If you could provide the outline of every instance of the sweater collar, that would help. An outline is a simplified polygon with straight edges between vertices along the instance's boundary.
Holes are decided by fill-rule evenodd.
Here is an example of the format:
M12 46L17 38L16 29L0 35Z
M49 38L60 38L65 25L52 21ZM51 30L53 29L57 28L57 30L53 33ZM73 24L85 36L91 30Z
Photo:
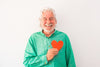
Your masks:
M57 31L55 28L53 33L52 33L50 37L56 33ZM43 34L43 28L40 32L41 34L45 36L44 32Z

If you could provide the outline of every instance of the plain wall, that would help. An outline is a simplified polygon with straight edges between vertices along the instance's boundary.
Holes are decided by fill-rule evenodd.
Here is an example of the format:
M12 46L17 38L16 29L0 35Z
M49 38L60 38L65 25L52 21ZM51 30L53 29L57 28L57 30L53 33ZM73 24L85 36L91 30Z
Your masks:
M45 7L50 7L55 9L56 13L57 20L57 24L56 28L57 30L65 32L69 37L71 42L74 54L77 67L100 67L100 1L98 0L0 0L0 67L24 67L23 62L24 52L28 39L32 33L36 32L41 30L38 19L40 15L40 10Z

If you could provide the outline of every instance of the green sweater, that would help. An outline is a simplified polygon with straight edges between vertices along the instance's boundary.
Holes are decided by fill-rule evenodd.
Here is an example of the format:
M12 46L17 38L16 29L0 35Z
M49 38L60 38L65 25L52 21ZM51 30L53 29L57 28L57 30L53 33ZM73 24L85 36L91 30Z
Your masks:
M33 33L30 37L27 44L24 55L24 59L23 63L25 66L26 67L76 67L74 56L70 41L67 35L64 33L55 29L54 33L49 37L46 37L44 33L42 33L42 29L40 32ZM63 45L61 49L60 49L58 53L52 60L48 61L47 60L46 53L47 55L48 49L54 48L53 47L51 44L51 42L54 40L58 42L59 41L63 41Z

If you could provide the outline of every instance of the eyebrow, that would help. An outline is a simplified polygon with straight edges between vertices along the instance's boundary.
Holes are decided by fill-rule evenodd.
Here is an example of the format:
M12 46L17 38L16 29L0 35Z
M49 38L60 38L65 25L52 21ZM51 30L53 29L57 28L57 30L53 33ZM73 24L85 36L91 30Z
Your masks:
M53 17L48 17L51 18L55 18ZM45 18L47 17L42 17Z

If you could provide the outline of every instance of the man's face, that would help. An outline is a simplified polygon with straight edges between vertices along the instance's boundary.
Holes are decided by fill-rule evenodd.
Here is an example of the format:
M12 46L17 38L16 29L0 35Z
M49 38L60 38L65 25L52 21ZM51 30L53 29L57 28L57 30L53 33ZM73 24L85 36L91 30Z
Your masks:
M47 30L45 31L50 31L54 30L55 26L57 23L55 18L52 12L50 11L46 11L42 13L42 16L40 20L40 24L44 31Z

